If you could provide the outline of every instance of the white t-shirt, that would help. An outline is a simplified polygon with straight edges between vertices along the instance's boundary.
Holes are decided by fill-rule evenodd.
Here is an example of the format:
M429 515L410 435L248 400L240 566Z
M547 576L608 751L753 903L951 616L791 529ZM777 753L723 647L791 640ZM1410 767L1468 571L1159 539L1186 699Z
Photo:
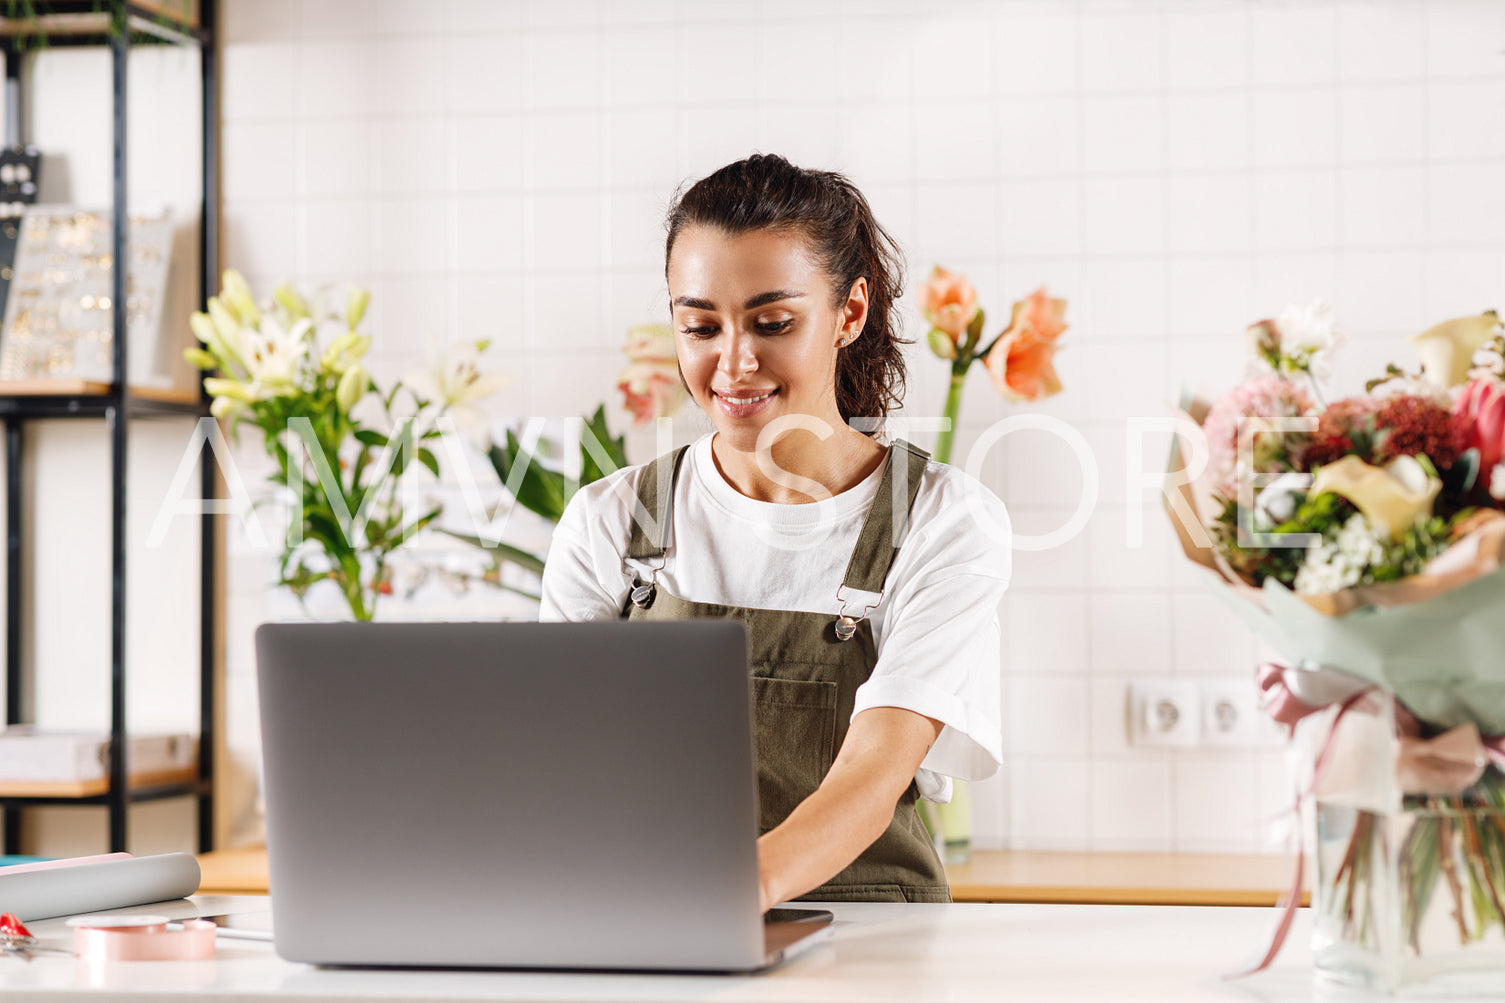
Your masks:
M921 794L933 800L949 800L952 778L978 781L995 773L1001 761L999 604L1011 574L1010 523L1002 501L953 465L930 462L926 466L908 525L886 580L881 603L869 612L879 657L869 679L856 690L854 714L879 706L906 708L945 723L916 778ZM733 488L718 471L711 450L712 432L690 445L679 474L673 498L672 537L656 582L670 593L694 602L839 614L842 603L836 596L861 527L880 484L883 465L857 486L827 499L807 504L777 504L750 499ZM622 469L583 488L572 498L553 536L543 580L541 620L574 621L616 618L626 603L634 571L647 578L647 567L625 558L636 491L643 466ZM854 613L877 596L845 589Z

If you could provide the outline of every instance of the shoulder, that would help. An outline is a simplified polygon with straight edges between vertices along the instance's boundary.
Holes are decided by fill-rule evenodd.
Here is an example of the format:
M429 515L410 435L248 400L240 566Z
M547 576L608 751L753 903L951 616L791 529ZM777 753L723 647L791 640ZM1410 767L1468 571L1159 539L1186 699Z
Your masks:
M613 535L620 535L625 539L643 478L650 467L656 462L671 463L677 449L648 462L622 467L580 488L570 500L559 524L562 529L578 532L602 529ZM693 446L687 450L685 463L687 466L694 451ZM680 471L680 481L684 482L686 470Z
M1012 532L1010 517L1002 500L976 478L954 465L932 461L927 462L911 512L908 530L901 549L918 550L911 557L921 558L924 564L937 563L959 573L973 573L1007 580L1011 570Z

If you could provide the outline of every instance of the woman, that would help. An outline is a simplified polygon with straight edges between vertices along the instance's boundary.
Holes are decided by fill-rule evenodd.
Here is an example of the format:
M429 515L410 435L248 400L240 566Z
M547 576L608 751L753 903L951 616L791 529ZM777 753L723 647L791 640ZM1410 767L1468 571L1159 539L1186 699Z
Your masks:
M679 196L669 212L666 269L681 377L716 431L643 467L624 468L574 496L554 536L543 583L543 619L738 617L747 623L752 663L760 806L759 856L763 907L790 900L950 901L944 872L915 811L916 796L949 797L950 778L982 779L996 770L1000 756L998 605L1009 577L1008 520L1001 503L971 478L900 441L886 447L872 433L899 399L905 373L892 305L902 289L899 254L858 190L840 174L799 169L777 156L755 156L708 175Z

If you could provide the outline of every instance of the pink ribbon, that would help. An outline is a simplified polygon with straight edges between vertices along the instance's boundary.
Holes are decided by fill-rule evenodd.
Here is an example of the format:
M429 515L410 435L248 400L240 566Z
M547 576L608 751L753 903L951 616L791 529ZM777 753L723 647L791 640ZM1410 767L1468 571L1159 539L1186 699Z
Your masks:
M1469 722L1429 739L1420 738L1421 724L1414 716L1396 701L1393 711L1401 738L1396 777L1406 793L1459 793L1478 780L1490 762L1505 770L1505 735L1481 737L1476 726ZM1370 685L1343 700L1314 762L1312 781L1305 791L1298 791L1292 811L1297 817L1296 860L1292 883L1277 904L1279 918L1262 957L1241 969L1223 975L1224 979L1240 978L1265 969L1275 960L1289 933L1301 897L1305 865L1304 836L1299 819L1301 802L1314 791L1331 758L1338 724L1349 711L1377 689ZM1268 661L1257 668L1256 676L1266 713L1293 732L1297 721L1325 708L1309 704L1293 695L1287 676L1296 669Z

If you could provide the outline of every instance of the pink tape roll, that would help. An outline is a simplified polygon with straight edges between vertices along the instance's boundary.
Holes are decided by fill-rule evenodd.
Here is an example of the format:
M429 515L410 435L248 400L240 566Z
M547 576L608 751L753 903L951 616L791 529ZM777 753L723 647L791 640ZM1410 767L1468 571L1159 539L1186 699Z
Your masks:
M109 915L78 917L69 920L68 925L74 927L74 950L79 959L89 962L128 961L187 961L212 959L215 954L216 923L196 918L173 923L167 917L146 915Z

